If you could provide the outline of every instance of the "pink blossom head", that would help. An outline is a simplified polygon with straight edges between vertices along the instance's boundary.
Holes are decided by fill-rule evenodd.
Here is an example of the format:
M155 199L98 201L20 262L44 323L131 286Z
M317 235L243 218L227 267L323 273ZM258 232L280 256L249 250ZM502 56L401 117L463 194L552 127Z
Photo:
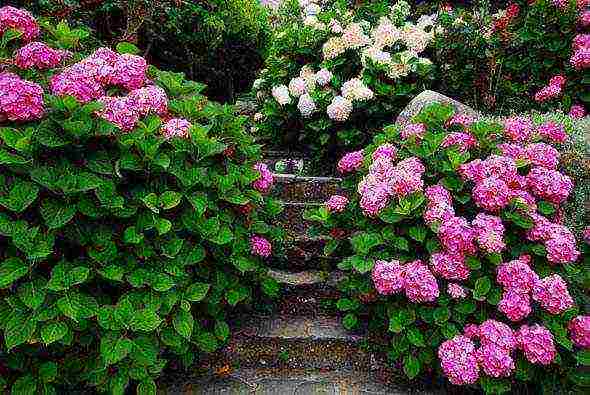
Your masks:
M498 267L497 278L498 283L508 290L513 290L519 293L527 294L533 290L539 280L538 275L534 272L526 261L520 258L502 264Z
M22 33L22 39L26 42L32 41L39 36L40 32L39 25L31 13L23 9L19 9L9 6L0 7L0 36L2 36L6 30L13 29Z
M534 195L550 202L559 204L565 201L568 197L573 188L573 183L570 177L561 173L556 170L549 169L542 167L533 167L527 176L527 184Z
M175 137L186 138L190 138L190 129L192 125L188 120L181 118L172 118L162 126L162 132L165 138L169 139Z
M262 163L258 163L254 165L254 169L260 173L259 178L254 181L252 185L254 189L258 191L263 193L267 193L271 189L274 182L274 177L272 173L268 168L266 164Z
M401 137L404 141L412 137L418 142L422 140L423 137L426 132L426 126L421 123L408 123L401 131Z
M166 115L168 111L168 98L166 92L161 88L155 85L151 85L146 87L133 90L128 94L128 100L132 102L137 111L143 116L150 114L157 114L161 116Z
M146 60L142 57L136 55L124 54L118 57L114 63L112 75L109 82L114 85L119 85L129 90L137 89L145 85L147 75L146 75L148 66Z
M272 249L272 245L268 240L263 237L255 235L250 238L251 251L253 255L258 256L265 258L271 257Z
M524 325L516 332L516 337L519 348L523 351L528 361L535 364L546 365L550 364L554 359L557 354L551 332L541 325L536 324L531 326Z
M465 289L461 285L454 283L449 283L447 287L447 292L451 298L456 299L462 299L466 297L467 297L467 293Z
M460 132L455 132L447 134L440 145L444 148L447 148L452 146L456 146L459 152L465 152L472 148L477 146L477 140L470 133Z
M378 159L383 157L388 159L393 160L396 158L397 150L392 144L382 144L373 152L372 157L374 161Z
M477 183L483 180L488 176L486 176L485 163L480 159L476 159L467 163L460 165L458 170L461 177L465 180L472 181Z
M545 240L545 247L547 251L547 258L549 262L557 264L566 264L574 262L579 258L580 254L579 250L577 248L575 237L567 227L553 224L549 229L549 236L547 240Z
M585 117L586 113L584 106L578 104L574 105L570 108L569 116L575 119L577 119Z
M32 42L22 47L16 52L15 61L16 66L22 69L29 69L33 68L42 69L48 69L53 68L60 64L67 55L66 51L56 50L40 42Z
M519 291L514 289L509 289L504 291L501 299L498 305L498 310L506 315L511 321L515 322L519 321L528 316L531 312L530 298L528 294Z
M439 289L435 278L425 264L418 260L406 265L405 276L405 293L409 300L414 303L420 303L431 302L437 299L439 295Z
M336 195L332 195L326 203L328 210L329 211L334 213L339 212L343 212L345 209L349 201L345 196Z
M553 147L547 144L543 143L535 143L529 144L525 147L525 153L526 157L530 163L536 166L544 167L550 169L556 169L559 163L560 155L558 151Z
M451 126L456 125L462 126L464 128L469 128L474 121L474 119L472 116L464 114L455 114L450 118L449 118L447 122L447 126Z
M579 22L582 27L589 27L590 25L590 10L585 10L580 13Z
M588 226L584 229L583 233L583 237L584 241L586 244L590 244L590 226Z
M573 50L588 49L590 48L590 34L577 34L574 38L572 42L572 46Z
M560 314L574 306L573 300L569 293L566 282L557 274L553 274L540 280L533 289L532 298L540 304L542 308L549 312L551 314Z
M465 260L464 256L458 253L449 253L442 252L438 253L433 253L430 258L431 267L435 275L439 276L448 280L465 280L469 277L470 271L469 267L465 264Z
M127 132L134 129L140 117L139 113L127 97L118 97L104 96L98 100L103 106L102 110L98 112L100 117L113 124L123 131Z
M441 362L441 367L444 373L452 384L458 385L473 384L479 379L479 367L477 359L477 354L474 343L466 336L459 335L442 343L439 347L438 352L438 356Z
M465 336L471 339L477 339L479 336L479 326L475 324L466 324L463 331Z
M402 291L405 286L405 267L398 261L391 261L389 262L380 260L375 262L372 273L372 278L377 292L383 295L391 295Z
M415 157L410 157L398 162L397 167L401 170L411 173L414 173L420 176L424 173L426 169L424 165L419 158Z
M533 129L533 124L531 120L525 117L518 116L514 116L509 118L504 121L504 132L506 136L510 139L514 141L521 142L527 141L532 135Z
M453 217L441 223L438 232L438 237L443 247L449 252L459 254L466 254L471 255L475 253L476 249L474 242L475 234L472 228L468 223L466 219L462 217Z
M586 315L579 315L571 320L568 326L570 337L573 343L578 347L585 349L590 349L590 316Z
M517 345L516 339L513 330L507 325L496 320L488 319L479 325L479 337L481 345L484 346L488 345L493 346L507 353L509 353L515 349L516 349Z
M337 167L339 172L344 174L352 172L358 170L362 165L364 157L363 156L363 150L348 153L342 157L338 163Z
M477 356L478 362L482 370L488 375L496 378L505 377L509 377L515 369L515 364L510 354L492 344L493 345L485 345L477 350Z
M43 96L43 90L41 86L35 83L24 80L12 73L0 73L0 119L4 118L13 121L23 122L40 119L44 115L45 111Z
M505 249L506 245L504 241L504 226L500 217L479 213L472 222L472 226L476 236L476 239L481 249L488 253L497 253L501 252Z

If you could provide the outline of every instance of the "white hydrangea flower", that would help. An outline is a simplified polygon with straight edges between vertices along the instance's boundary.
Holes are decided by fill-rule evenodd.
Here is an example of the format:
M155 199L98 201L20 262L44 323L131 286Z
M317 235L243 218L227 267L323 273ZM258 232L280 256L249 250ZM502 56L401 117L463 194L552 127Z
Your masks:
M402 31L402 39L407 47L411 50L417 53L420 53L424 51L433 38L434 34L425 31L412 24L408 23L404 27Z
M282 105L290 104L291 103L291 99L289 95L289 90L287 86L283 85L279 85L272 88L272 95L279 104Z
M301 69L299 75L299 76L305 80L307 91L313 91L315 88L316 83L315 78L315 73L310 65L304 65Z
M365 33L363 28L362 23L356 22L358 23L352 23L347 26L343 33L342 38L347 49L353 49L360 48L369 44L371 39Z
M326 60L334 59L346 51L347 47L345 42L343 38L339 37L330 37L324 44L322 49L324 58Z
M373 94L372 90L365 86L365 85L361 80L357 78L353 78L343 84L341 91L342 91L342 96L348 100L353 101L364 101L372 99L374 94Z
M321 22L319 20L316 16L306 16L303 21L303 22L305 26L309 26L314 28L317 30L323 30L326 26Z
M311 96L307 93L304 94L299 97L299 101L297 107L304 118L309 118L315 111L317 107Z
M288 87L290 95L296 98L300 96L305 93L306 93L307 89L306 83L305 79L301 77L296 77L298 78L293 78L290 82Z
M339 34L343 32L343 29L340 23L335 19L331 19L328 25L328 28L329 26L331 32L335 34Z
M265 80L261 78L257 78L253 83L253 89L255 90L259 90L262 86L264 84Z
M380 47L375 46L371 46L364 49L362 54L362 58L363 66L366 62L366 58L371 59L375 63L384 65L391 63L392 57L390 53L382 50Z
M418 19L416 24L419 28L424 30L425 29L429 27L431 27L435 25L437 18L438 17L435 14L431 15L423 15Z
M324 68L320 70L315 74L315 79L317 84L323 87L324 86L328 85L331 81L333 74L328 70Z
M345 98L341 96L335 96L330 104L327 108L327 114L330 119L340 122L346 121L350 115L353 109L352 102Z
M264 119L264 115L262 113L258 112L254 114L253 118L255 122L259 122L263 120Z
M316 16L321 12L321 8L319 5L312 3L305 6L304 11L303 11L306 16Z
M374 46L382 48L395 44L401 37L401 32L395 26L388 18L382 17L379 22L379 24L371 33L372 38L374 42Z

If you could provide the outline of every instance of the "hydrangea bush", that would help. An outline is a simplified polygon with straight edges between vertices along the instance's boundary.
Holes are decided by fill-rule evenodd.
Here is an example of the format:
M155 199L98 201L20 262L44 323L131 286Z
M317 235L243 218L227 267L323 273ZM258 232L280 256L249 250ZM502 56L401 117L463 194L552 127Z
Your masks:
M448 7L442 8L438 21L438 33L435 40L436 53L433 61L440 66L441 90L481 109L504 114L518 110L524 112L534 109L543 110L560 109L578 117L582 116L587 112L590 101L588 90L590 59L590 3L586 0L535 0L508 2L507 7L494 13L487 1L467 9Z
M392 5L387 0L368 3L360 2L350 6L347 2L304 1L287 1L280 10L278 27L274 31L265 65L254 85L253 92L259 103L259 112L254 115L257 134L265 138L271 145L288 146L311 153L318 164L329 155L366 145L374 133L391 121L392 114L399 112L415 94L423 90L428 84L432 63L423 54L433 38L434 17L425 15L415 22L410 20L411 9L407 2L399 1ZM322 171L332 171L323 165Z
M323 207L306 212L306 218L315 221L332 235L324 252L345 257L338 267L348 274L340 284L344 297L336 304L345 314L342 324L351 330L366 319L376 346L382 347L393 366L400 367L411 380L427 372L439 372L455 385L479 385L487 392L508 392L512 385L525 382L552 390L588 385L588 372L580 367L590 363L587 344L590 334L588 310L590 279L589 246L564 225L562 209L574 186L571 178L560 171L560 154L556 149L568 136L561 124L536 124L525 117L512 117L501 123L474 120L454 113L450 107L434 104L426 107L408 126L388 125L367 148L344 155L337 167L346 177L347 196L332 196Z
M160 71L148 65L131 44L119 44L117 52L103 47L86 56L79 39L88 36L84 31L38 23L27 11L5 6L0 9L0 50L3 56L0 74L0 392L48 394L93 388L119 395L133 387L141 394L155 394L155 381L171 359L188 366L203 353L212 352L225 343L229 337L228 314L233 309L263 295L276 295L279 287L267 274L264 258L270 255L281 233L269 222L281 209L277 202L264 197L272 185L272 175L257 163L261 149L245 131L246 118L234 116L233 108L212 102L200 94L203 85L185 80L183 75Z

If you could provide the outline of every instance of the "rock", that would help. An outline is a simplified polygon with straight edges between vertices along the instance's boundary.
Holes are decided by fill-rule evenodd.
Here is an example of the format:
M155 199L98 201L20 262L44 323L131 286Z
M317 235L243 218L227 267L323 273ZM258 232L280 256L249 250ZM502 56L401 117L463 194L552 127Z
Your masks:
M415 97L405 108L399 115L396 120L396 123L405 124L409 122L413 116L417 115L425 106L435 102L452 105L455 109L456 113L477 117L481 115L472 108L457 101L451 98L434 91L426 90Z

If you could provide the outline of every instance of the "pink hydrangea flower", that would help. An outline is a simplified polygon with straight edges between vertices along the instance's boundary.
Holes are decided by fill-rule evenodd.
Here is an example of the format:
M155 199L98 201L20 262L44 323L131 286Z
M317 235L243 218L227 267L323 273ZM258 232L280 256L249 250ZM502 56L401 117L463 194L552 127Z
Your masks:
M337 165L338 171L344 174L358 170L362 165L364 157L363 156L363 150L348 153L341 158Z
M329 117L331 119L338 122L342 122L346 121L349 117L353 109L353 105L351 101L341 96L335 96L332 101L328 106L326 110Z
M553 340L553 336L550 331L540 325L536 324L531 326L524 325L516 332L516 338L520 349L524 352L525 356L529 362L537 364L546 365L550 364L554 359L557 354Z
M538 102L543 102L549 99L554 98L560 95L565 84L567 80L564 76L560 75L556 75L550 79L549 84L543 88L535 94L535 100Z
M438 232L438 237L441 243L446 250L453 253L473 255L475 253L476 249L474 242L475 234L472 228L468 223L466 219L462 217L453 217L441 223Z
M497 212L506 206L510 201L510 189L506 182L496 177L489 177L479 183L473 188L472 193L473 198L477 206L483 209L493 212Z
M493 346L507 353L509 353L517 348L517 344L514 332L509 326L501 322L492 319L488 319L478 326L478 331L479 329L478 336L482 346Z
M447 253L441 252L439 253L433 253L430 258L430 263L434 274L448 280L465 280L469 277L470 271L469 267L465 264L465 260L464 256L458 253Z
M589 27L590 25L590 10L586 10L582 12L581 13L579 17L579 22L582 27Z
M462 299L466 297L467 297L467 293L465 289L460 285L455 283L449 283L447 287L447 292L451 298L456 299Z
M577 119L585 117L586 113L586 112L583 106L581 105L573 105L570 109L569 116L573 118Z
M72 96L82 103L86 103L103 97L105 93L103 86L91 74L85 74L77 71L71 67L64 70L62 73L54 75L50 80L50 89L53 94L59 96Z
M548 121L538 126L537 129L538 133L544 138L552 142L561 143L565 141L567 137L567 133L563 124L554 122L552 121Z
M514 141L521 142L527 141L532 135L533 131L533 124L531 120L525 117L515 116L509 118L504 121L504 132L506 136L510 139Z
M405 293L409 300L414 303L420 303L431 302L437 299L439 295L439 289L435 278L427 267L421 261L417 260L406 265L405 276Z
M328 211L333 212L343 212L345 209L349 201L345 196L336 195L332 195L326 203L326 205L328 209Z
M397 197L403 197L422 190L424 184L420 173L417 169L413 171L411 169L407 169L400 166L401 162L395 168L391 178L388 181L388 186L390 194Z
M500 217L479 213L472 222L472 226L476 236L476 239L481 249L489 253L498 253L504 250L506 246L504 239L504 226Z
M458 385L473 384L479 379L479 367L477 359L477 354L474 343L466 336L459 335L442 343L439 347L438 352L438 356L441 362L441 367L444 373L452 384Z
M474 118L471 116L463 114L455 114L450 118L449 118L447 122L447 126L459 125L463 127L464 128L469 128L474 121Z
M573 183L570 177L559 172L560 171L539 167L532 168L527 176L527 183L532 193L537 196L543 199L554 203L559 204L566 200L573 188Z
M478 362L482 370L489 376L498 378L501 377L509 377L515 369L515 363L511 356L506 351L492 344L482 346L477 352L477 356Z
M585 243L590 244L590 226L588 226L584 229L583 234L583 238L585 242Z
M40 42L32 42L22 47L16 52L15 61L16 66L22 69L29 69L33 68L44 69L48 69L53 68L60 64L67 55L66 51L56 50Z
M456 146L459 152L465 152L472 148L477 146L477 141L470 133L460 132L454 132L446 135L441 144L442 148L447 148L452 146Z
M98 112L99 116L126 132L133 130L140 118L140 114L128 97L114 97L104 96L98 100L103 105L103 109Z
M576 239L569 229L563 226L553 226L551 236L544 244L547 251L547 258L550 263L564 264L571 263L576 261L580 255L580 253L576 246Z
M374 217L378 215L387 205L389 201L389 186L384 182L373 182L369 183L366 179L364 183L359 184L359 189L362 188L363 190L359 204L365 216Z
M168 121L162 126L162 132L165 138L179 137L184 138L190 138L190 129L192 125L188 120L181 118L173 118Z
M511 321L516 322L521 320L526 317L531 313L530 298L528 294L513 289L509 289L504 291L501 299L498 305L498 310L505 314Z
M423 137L426 132L426 126L421 123L408 123L401 131L401 139L406 140L413 136L417 142L421 141Z
M40 32L39 25L31 13L23 9L19 9L9 6L0 7L0 37L9 29L13 29L22 33L22 39L26 42L32 41L39 36Z
M268 240L263 237L259 236L251 236L250 241L251 251L253 255L262 257L267 258L271 256L272 250L272 245Z
M426 169L422 162L421 162L419 158L415 157L411 157L398 162L396 167L401 170L412 173L414 173L420 176L424 173Z
M475 339L479 337L479 326L475 324L466 324L464 328L463 332L465 336L471 339Z
M113 65L113 71L110 77L110 83L114 85L119 85L129 90L137 89L145 85L147 74L147 70L148 66L146 60L142 57L136 55L126 54L119 55Z
M28 121L41 119L45 112L43 97L43 88L38 84L24 80L12 73L0 73L0 119L4 118L13 121Z
M540 304L542 308L549 312L551 314L560 314L565 311L574 306L574 302L568 291L566 282L557 274L553 274L540 280L533 289L532 298Z
M521 257L521 258L504 263L501 264L498 268L496 280L501 285L507 290L513 290L519 293L527 293L531 292L539 280L538 275L534 272L526 261L526 260Z
M395 260L389 262L380 260L375 263L372 272L372 278L377 292L383 295L391 295L402 291L405 286L405 267L400 262Z
M536 166L544 167L550 169L556 169L560 159L560 155L558 151L553 147L547 144L543 143L534 143L532 144L528 144L525 148L525 154L529 162Z
M502 143L497 145L497 148L501 151L502 155L510 158L515 161L520 160L527 160L526 152L523 145L515 143Z
M152 113L162 116L167 114L168 110L168 98L166 92L161 88L154 85L153 85L142 88L136 89L130 92L127 97L129 102L131 102L136 110L142 117Z
M577 34L574 38L572 42L572 46L573 50L588 49L590 48L590 34Z
M581 48L574 51L574 52L570 58L570 62L573 67L577 70L582 70L590 67L590 48Z
M585 349L590 349L590 316L586 315L579 315L571 320L568 326L570 337L573 343L578 347Z
M262 193L267 193L272 187L274 181L274 177L272 173L268 168L266 164L262 163L258 163L254 165L254 169L260 173L260 177L252 183L253 188Z
M372 159L375 161L379 159L380 158L386 158L392 160L396 159L397 149L391 144L382 144L374 151L372 155Z

